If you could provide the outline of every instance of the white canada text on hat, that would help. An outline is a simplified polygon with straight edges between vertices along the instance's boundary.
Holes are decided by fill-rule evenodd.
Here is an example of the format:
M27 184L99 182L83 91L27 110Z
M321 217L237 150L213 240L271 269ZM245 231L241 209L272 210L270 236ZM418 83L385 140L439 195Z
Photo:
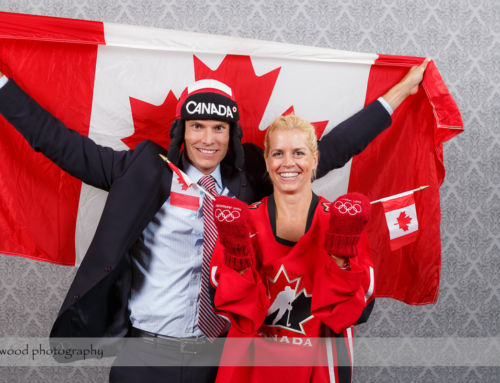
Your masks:
M233 112L237 113L237 108L235 107L228 106L221 104L208 103L202 102L198 102L191 100L186 105L186 111L190 114L200 114L217 115L219 116L233 119L234 117Z

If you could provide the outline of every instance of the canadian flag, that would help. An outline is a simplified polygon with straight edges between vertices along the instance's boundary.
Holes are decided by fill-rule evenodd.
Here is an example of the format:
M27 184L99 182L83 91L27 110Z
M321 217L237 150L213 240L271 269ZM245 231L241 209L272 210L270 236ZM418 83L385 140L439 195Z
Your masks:
M103 145L119 150L133 149L143 139L150 139L165 147L169 144L168 130L174 117L177 100L184 88L195 80L213 78L230 86L240 107L240 122L244 130L243 141L262 146L266 128L279 115L294 112L314 123L319 137L381 95L404 76L410 67L421 62L422 58L359 53L238 38L106 23L0 12L0 70L14 80L36 100L67 126ZM368 231L374 257L378 296L388 296L415 304L435 302L439 284L440 256L440 221L439 188L444 178L442 143L464 130L460 114L433 62L428 65L421 90L402 104L393 115L392 126L376 138L363 153L316 182L313 190L331 200L348 191L359 191L374 199L411 189L415 183L432 185L432 194L426 204L417 204L419 219L425 228L414 243L392 252L384 228L384 214L374 209ZM1 118L0 124L0 252L66 265L79 264L95 232L107 193L84 184L65 173L40 154L34 152L19 134ZM417 276L412 266L415 261L422 265Z
M384 199L381 201L385 212L385 216L389 232L390 242L390 249L394 251L416 240L418 233L418 223L413 191Z
M179 207L186 209L197 211L199 208L200 193L199 189L187 175L165 157L160 156L165 160L176 175L172 180L170 195L170 204Z

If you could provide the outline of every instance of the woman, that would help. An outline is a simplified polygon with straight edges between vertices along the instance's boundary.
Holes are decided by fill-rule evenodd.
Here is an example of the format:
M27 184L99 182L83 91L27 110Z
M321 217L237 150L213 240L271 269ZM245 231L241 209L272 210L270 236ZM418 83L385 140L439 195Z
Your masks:
M349 193L332 203L312 193L311 183L318 161L317 139L312 125L299 117L292 115L278 118L268 129L265 140L265 157L267 170L273 185L273 194L248 207L239 201L226 197L218 197L214 205L215 220L220 234L212 261L212 283L216 287L215 304L230 320L231 324L217 380L221 382L284 382L349 382L351 378L352 324L365 320L371 309L373 287L371 261L366 238L361 233L369 217L370 202L361 194ZM239 337L255 337L239 342L232 340ZM223 367L236 364L241 367Z

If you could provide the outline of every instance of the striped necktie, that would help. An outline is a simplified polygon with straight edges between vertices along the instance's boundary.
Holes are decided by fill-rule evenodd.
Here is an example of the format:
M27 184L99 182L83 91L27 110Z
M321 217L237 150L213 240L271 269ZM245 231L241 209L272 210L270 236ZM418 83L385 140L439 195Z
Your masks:
M215 245L217 237L217 231L213 217L213 200L204 194L203 205L203 221L204 225L203 248L202 273L201 280L200 305L198 316L198 327L208 339L213 339L220 335L226 326L225 320L217 315L213 310L213 306L209 295L210 283L210 266L211 258ZM213 177L208 175L201 178L199 184L214 196L217 196L218 194L215 188L215 181Z

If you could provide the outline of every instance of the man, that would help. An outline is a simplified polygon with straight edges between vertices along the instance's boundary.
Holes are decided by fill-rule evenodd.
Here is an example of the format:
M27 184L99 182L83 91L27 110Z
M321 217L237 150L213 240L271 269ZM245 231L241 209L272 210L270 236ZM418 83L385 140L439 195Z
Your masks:
M11 80L0 74L0 112L25 138L35 150L41 152L64 170L88 184L109 192L95 235L63 303L51 332L50 337L123 337L127 334L149 340L154 347L167 348L173 353L168 370L153 367L144 369L112 367L110 381L149 381L209 382L214 379L217 367L186 368L185 364L195 364L200 350L205 354L212 352L206 338L223 334L226 329L218 323L205 327L205 321L218 321L204 307L204 282L208 276L202 273L203 264L210 261L205 229L202 219L204 208L209 206L208 197L193 210L181 208L172 203L171 190L177 179L170 168L158 155L164 155L196 182L202 181L203 176L210 175L216 193L240 199L248 203L257 201L271 192L272 187L265 175L265 166L261 150L253 144L241 144L242 129L239 124L238 106L229 87L215 80L202 80L187 88L180 97L177 109L177 117L170 130L172 140L168 151L150 141L143 141L132 151L118 151L97 145L91 140L68 129L33 100ZM391 124L390 110L396 108L407 96L416 92L428 61L411 69L405 77L381 98L339 125L321 140L319 147L321 153L317 177L343 165ZM127 364L127 358L120 355L117 360ZM141 350L145 359L149 350Z

